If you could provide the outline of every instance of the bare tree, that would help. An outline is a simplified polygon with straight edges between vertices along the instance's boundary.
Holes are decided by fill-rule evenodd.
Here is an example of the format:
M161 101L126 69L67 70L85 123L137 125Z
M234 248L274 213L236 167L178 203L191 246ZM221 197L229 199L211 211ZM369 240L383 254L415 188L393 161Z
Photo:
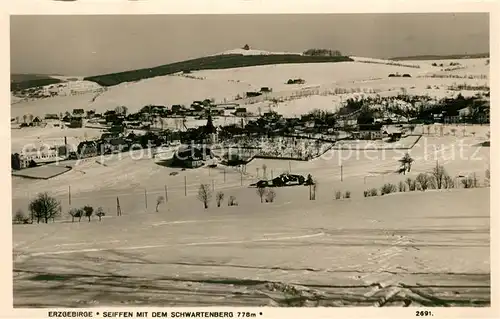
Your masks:
M266 194L266 202L270 202L270 203L274 202L275 196L276 198L276 193L273 189L269 189Z
M263 198L266 193L266 191L267 191L265 187L258 187L256 193L257 191L257 193L260 198L262 204L263 202Z
M207 184L201 184L199 188L199 189L197 197L204 205L205 210L206 209L208 208L208 204L212 196L212 192L209 185Z
M99 220L100 222L101 220L101 219L104 215L105 217L105 215L104 211L102 207L98 207L96 211L96 216L98 216Z
M80 221L82 216L83 216L83 211L80 209L76 208L72 208L68 213L72 218L72 222L74 222L75 218L79 218L79 222Z
M40 223L41 220L48 224L48 219L54 219L58 215L59 215L61 211L61 207L60 202L46 192L37 195L35 199L30 202L29 206L29 210L33 217L37 219L37 223Z
M156 212L158 212L159 205L163 204L165 202L165 198L162 196L158 196L156 200Z
M223 202L224 197L224 193L221 191L219 191L216 195L217 208L218 207L222 206L221 205L222 200Z
M437 163L436 164L431 173L434 178L434 182L436 183L436 188L438 189L442 189L444 185L446 176L447 174L443 166L442 166Z
M405 153L405 155L398 161L400 162L402 166L400 170L403 174L406 174L406 172L410 172L411 170L412 162L413 164L414 160L409 154L410 153Z

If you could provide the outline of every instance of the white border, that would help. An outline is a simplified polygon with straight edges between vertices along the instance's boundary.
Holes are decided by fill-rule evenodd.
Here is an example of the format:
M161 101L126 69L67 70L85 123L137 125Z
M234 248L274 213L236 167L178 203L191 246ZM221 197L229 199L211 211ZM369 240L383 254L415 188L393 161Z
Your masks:
M3 44L1 70L3 87L0 110L2 122L0 134L0 143L5 153L2 159L2 194L4 206L0 232L5 236L1 246L2 254L8 260L1 263L2 289L1 307L2 317L9 318L24 318L47 317L47 310L12 310L12 263L8 262L12 255L11 198L11 181L8 158L10 151L10 108L10 93L6 87L10 87L10 67L9 14L212 14L291 13L362 13L417 12L490 12L490 23L491 87L496 88L491 92L492 118L493 124L497 121L499 111L496 106L499 102L498 90L500 86L498 57L499 51L499 44L496 30L500 30L498 11L499 1L472 2L468 1L395 1L391 0L363 1L275 0L271 1L257 0L181 0L176 3L166 0L140 0L136 1L118 0L81 0L70 2L43 0L14 0L2 4L3 8L0 12L0 19ZM415 317L415 308L267 308L248 308L218 307L216 308L175 308L181 311L191 310L198 311L210 310L215 311L238 310L264 312L263 318L310 318L357 317L362 318ZM448 317L459 318L500 318L500 308L494 300L500 300L497 270L500 269L498 259L499 238L497 234L499 218L498 197L491 196L491 264L492 304L491 308L429 308L436 318ZM101 311L171 311L172 309L156 308L111 308L101 308ZM497 161L491 161L493 175L491 188L497 188L496 177L500 167ZM493 141L498 135L498 128L491 126ZM496 157L496 144L492 143L491 156Z

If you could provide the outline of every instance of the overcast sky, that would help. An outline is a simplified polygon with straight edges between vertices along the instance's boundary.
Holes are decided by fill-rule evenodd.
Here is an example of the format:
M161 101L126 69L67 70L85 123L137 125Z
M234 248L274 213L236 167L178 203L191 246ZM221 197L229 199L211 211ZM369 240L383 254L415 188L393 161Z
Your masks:
M248 43L251 48L272 51L301 52L309 48L324 48L340 50L343 54L380 58L411 55L480 53L489 52L489 18L487 13L462 13L456 14L427 13L423 14L342 14L308 15L150 15L80 16L11 16L11 73L30 73L76 75L87 76L155 66L241 47Z

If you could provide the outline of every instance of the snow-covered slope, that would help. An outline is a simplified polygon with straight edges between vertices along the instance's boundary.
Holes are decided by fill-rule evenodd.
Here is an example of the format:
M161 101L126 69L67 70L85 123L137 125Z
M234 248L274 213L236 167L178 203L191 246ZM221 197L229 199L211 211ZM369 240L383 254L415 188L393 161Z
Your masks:
M273 91L257 98L236 100L236 102L257 110L257 103L265 102L266 108L271 99L282 100L298 97L317 96L317 100L305 101L306 107L298 109L305 111L320 106L333 110L337 108L340 102L357 94L386 96L395 95L405 91L409 94L428 95L440 98L459 93L455 91L449 91L448 87L458 84L481 85L488 85L489 66L485 63L487 59L459 60L461 69L445 70L452 61L395 61L355 57L353 62L290 64L269 65L229 69L193 71L189 74L176 74L121 84L104 89L95 83L77 80L63 83L61 87L55 86L51 89L59 91L61 96L33 101L13 101L12 110L13 117L27 114L40 115L69 111L75 108L94 109L100 113L124 104L133 113L149 103L168 106L175 104L189 104L196 100L212 98L219 103L235 101L236 96L245 97L247 91L258 91L263 87L270 87ZM222 52L226 54L236 53L259 54L280 54L276 52L238 49ZM294 85L286 84L288 79L303 79L306 83ZM411 78L389 78L388 74L410 74ZM342 89L348 94L331 94ZM463 91L463 95L475 94L475 91ZM443 67L432 66L433 62L447 66ZM279 108L286 115L286 108ZM319 100L325 100L324 103L316 104ZM79 93L72 95L67 92Z

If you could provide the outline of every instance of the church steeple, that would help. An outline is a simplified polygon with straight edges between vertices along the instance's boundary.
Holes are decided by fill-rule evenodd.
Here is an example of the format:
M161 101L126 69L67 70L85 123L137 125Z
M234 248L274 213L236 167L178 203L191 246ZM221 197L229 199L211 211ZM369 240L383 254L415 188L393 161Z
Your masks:
M207 123L205 127L205 132L209 134L215 133L216 131L215 126L213 124L212 118L211 114L208 114L207 121Z

